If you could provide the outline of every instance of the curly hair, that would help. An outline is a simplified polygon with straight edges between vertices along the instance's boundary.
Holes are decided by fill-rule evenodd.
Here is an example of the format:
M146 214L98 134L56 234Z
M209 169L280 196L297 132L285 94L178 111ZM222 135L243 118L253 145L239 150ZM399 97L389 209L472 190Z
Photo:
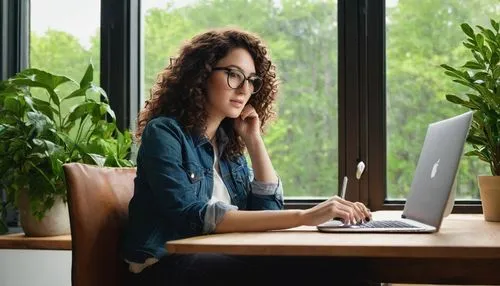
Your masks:
M254 61L256 72L263 80L263 86L256 94L252 94L248 102L254 107L261 121L261 132L265 131L266 124L277 116L273 104L276 98L278 90L278 83L275 66L271 61L266 47L257 35L235 28L209 30L197 35L181 47L177 58L167 67L158 74L157 80L151 89L150 99L146 101L145 106L138 116L135 137L139 142L145 127L151 119L162 115L175 117L187 132L194 134L206 131L206 121L208 116L205 107L207 100L207 93L206 84L214 66L234 48L244 48L249 52ZM221 126L229 137L229 141L222 157L231 158L242 155L246 147L241 137L237 135L233 128L233 118L227 118L222 121Z

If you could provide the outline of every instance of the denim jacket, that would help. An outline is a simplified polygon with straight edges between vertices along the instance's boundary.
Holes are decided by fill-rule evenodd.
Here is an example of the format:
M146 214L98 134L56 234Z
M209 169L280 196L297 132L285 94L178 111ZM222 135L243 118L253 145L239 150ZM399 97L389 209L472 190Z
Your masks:
M205 234L213 233L217 224L227 211L236 209L245 210L275 210L283 208L283 193L281 179L278 184L264 183L253 180L253 173L244 156L240 157L233 161L221 158L219 162L221 177L227 188L231 199L231 205L220 202L209 204L212 195L214 179L214 149L205 136L198 136L185 132L174 118L160 116L149 121L144 130L138 152L134 194L129 204L129 215L127 225L122 236L121 251L122 258L130 262L142 263L147 259L152 257L158 259L166 254L165 245L167 241ZM217 135L221 152L228 140L222 128L218 128Z

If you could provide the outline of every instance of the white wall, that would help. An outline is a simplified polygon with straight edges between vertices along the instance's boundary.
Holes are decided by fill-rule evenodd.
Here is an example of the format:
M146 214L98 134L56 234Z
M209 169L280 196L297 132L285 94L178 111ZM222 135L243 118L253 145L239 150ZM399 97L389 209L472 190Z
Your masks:
M0 286L71 286L71 251L63 250L28 250L0 249Z

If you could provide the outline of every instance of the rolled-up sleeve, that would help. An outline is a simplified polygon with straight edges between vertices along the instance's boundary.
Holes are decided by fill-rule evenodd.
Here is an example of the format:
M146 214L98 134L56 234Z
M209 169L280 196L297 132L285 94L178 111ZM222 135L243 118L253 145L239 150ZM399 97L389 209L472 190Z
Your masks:
M253 171L250 167L249 170L250 188L249 209L256 210L270 210L283 209L284 207L283 186L282 181L279 175L277 175L278 179L278 183L273 183L261 182L254 179Z
M283 190L282 185L281 178L278 177L278 182L276 183L266 183L254 180L251 181L251 186L252 192L253 194L262 195L277 195L282 196L283 194Z
M203 229L203 233L209 234L214 232L217 225L222 219L226 212L239 209L237 206L227 204L223 202L217 201L219 202L209 203L206 210Z

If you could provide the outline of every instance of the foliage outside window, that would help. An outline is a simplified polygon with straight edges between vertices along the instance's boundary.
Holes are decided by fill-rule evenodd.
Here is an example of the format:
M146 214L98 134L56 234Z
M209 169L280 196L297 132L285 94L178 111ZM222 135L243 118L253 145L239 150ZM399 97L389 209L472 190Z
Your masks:
M30 67L44 70L56 74L64 75L70 78L80 78L90 61L93 65L94 69L93 79L95 84L99 86L100 72L100 0L79 1L53 0L31 1L31 18L29 58ZM78 99L71 99L61 105L63 113L67 113L69 107L78 103ZM71 92L74 86L64 84L59 87L63 94ZM43 90L32 90L33 96L43 98ZM90 97L95 100L100 100L99 94L95 93ZM51 7L59 7L56 11ZM84 129L88 128L87 124Z
M144 18L145 74L145 98L149 98L149 89L155 81L157 73L168 65L168 58L176 55L176 50L184 40L202 31L213 27L236 26L259 34L270 48L271 56L277 66L281 82L281 93L278 99L278 107L279 117L268 130L264 138L274 165L281 177L288 197L322 197L331 196L337 185L338 156L337 99L337 1L298 1L292 0L270 1L266 0L244 1L222 0L210 1L206 0L192 1L169 1L165 7L151 7L152 1L146 1Z
M446 101L446 93L464 94L465 89L453 83L444 75L440 64L445 62L453 66L463 65L463 59L469 57L469 51L462 46L463 34L460 28L461 23L466 22L472 25L488 25L490 16L497 19L500 14L500 3L496 0L470 0L466 1L456 0L445 1L423 0L401 0L397 1L389 1L386 11L387 97L387 195L388 199L401 199L407 196L427 127L429 123L459 114L468 110ZM479 199L476 175L489 174L488 165L475 158L463 157L457 177L457 199ZM470 151L470 146L466 146L465 151Z
M329 197L338 184L337 75L338 40L337 23L337 1L315 1L268 0L245 1L217 0L165 1L143 0L140 5L145 7L144 16L144 99L149 96L149 90L158 72L167 65L169 57L174 55L182 41L203 30L213 27L235 25L260 34L270 47L271 55L278 67L282 86L278 104L279 118L266 134L265 139L276 168L282 176L289 197ZM387 199L403 199L407 195L425 132L428 123L466 111L446 102L445 94L454 90L458 93L464 92L444 78L439 66L443 61L458 66L467 52L462 46L459 24L463 22L485 25L490 17L499 19L500 5L496 0L443 1L423 0L387 0L386 16L387 98ZM86 27L93 23L95 31L86 45L82 43L82 36L55 28L42 32L31 31L30 56L31 66L78 78L90 58L95 67L99 67L99 0L82 4L92 8L94 20L87 21ZM476 175L486 173L489 166L477 160L465 157L460 164L457 189L459 199L478 199ZM31 13L45 13L33 4ZM99 80L99 72L97 68L93 77Z

